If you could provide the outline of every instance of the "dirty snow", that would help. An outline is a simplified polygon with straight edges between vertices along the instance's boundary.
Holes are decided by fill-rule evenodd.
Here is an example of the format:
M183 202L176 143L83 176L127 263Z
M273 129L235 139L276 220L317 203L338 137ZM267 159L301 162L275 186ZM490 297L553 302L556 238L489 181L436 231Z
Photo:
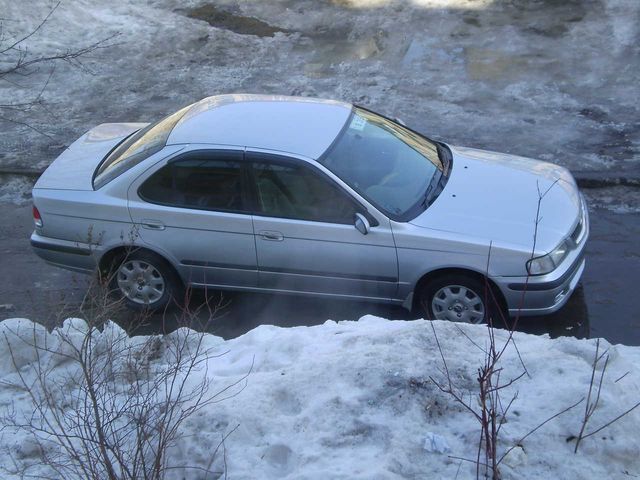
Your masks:
M633 213L640 213L640 188L636 187L618 186L604 189L585 189L583 190L590 208L604 208L618 214Z
M23 205L31 201L31 190L35 182L35 179L28 177L17 175L0 175L0 203L11 203L17 205Z
M430 324L424 321L390 321L368 315L357 321L327 322L321 326L288 328L261 326L236 339L226 341L208 334L204 343L215 352L225 354L208 362L214 385L222 387L240 380L254 364L246 385L234 398L217 404L188 421L183 430L184 438L171 452L172 463L206 465L221 436L238 427L225 441L229 479L332 478L390 479L395 478L475 478L474 466L451 457L475 458L479 431L474 419L435 387L428 377L443 378L440 359ZM503 478L633 478L640 475L640 444L636 441L640 425L640 411L636 410L596 436L584 440L577 455L573 453L573 443L566 440L579 431L582 411L581 406L554 419L524 441L507 456L502 467ZM518 333L514 336L529 373L504 393L504 398L519 393L503 425L502 450L516 444L528 431L587 394L596 340L554 339ZM637 402L640 397L640 348L603 343L610 356L600 403L590 426L599 426ZM483 355L468 339L485 345L486 327L434 322L454 382L464 391L474 392L475 378ZM36 359L12 334L16 330L33 334L31 321L13 319L0 323L0 353L7 358L7 341L11 342L23 374ZM31 412L26 395L7 386L17 375L6 361L0 367L0 408ZM23 437L6 429L2 431L0 464L8 466L8 453L23 462L33 461L36 452ZM515 377L522 369L512 347L503 360L502 381ZM200 478L195 472L174 471L176 478ZM55 334L38 327L37 333L53 343ZM118 326L109 324L105 332L118 333ZM80 328L83 322L75 320L64 325ZM506 332L496 331L499 343L504 341ZM213 465L223 467L221 457ZM64 376L64 367L55 371ZM164 362L160 356L151 362ZM202 371L193 375L194 383Z
M99 50L84 58L80 69L61 62L0 82L0 104L31 100L55 68L42 97L43 105L15 118L49 134L48 138L18 123L3 122L0 144L0 165L45 166L66 146L94 124L117 121L149 121L209 95L234 92L271 93L317 96L356 102L404 119L408 124L429 135L453 143L551 160L575 170L615 169L618 174L638 169L640 134L637 123L640 93L637 75L640 59L640 3L635 0L558 1L554 0L407 0L284 0L269 2L221 0L214 2L190 0L177 4L172 0L135 1L64 0L41 30L24 42L31 55L45 55L84 46L119 33L109 48ZM52 0L0 1L3 32L8 41L35 28L56 2Z

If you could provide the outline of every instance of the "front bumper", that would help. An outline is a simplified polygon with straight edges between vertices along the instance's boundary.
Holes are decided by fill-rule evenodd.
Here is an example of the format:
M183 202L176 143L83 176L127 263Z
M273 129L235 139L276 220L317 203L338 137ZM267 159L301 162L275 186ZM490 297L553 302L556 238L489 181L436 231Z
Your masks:
M94 271L96 267L95 257L89 244L51 238L40 235L34 231L31 236L30 242L35 253L41 258L50 264L70 270L82 273L90 273Z
M509 314L513 316L517 315L526 316L552 314L564 306L577 286L585 267L585 259L581 257L566 273L568 274L558 281L538 281L534 278L524 279L522 283L511 282L501 287L507 302Z
M533 275L526 277L494 277L493 279L504 295L510 316L523 316L544 315L553 313L564 306L577 286L585 267L584 251L589 234L589 217L586 203L582 197L582 215L578 225L581 229L575 239L575 247L558 268L546 275Z

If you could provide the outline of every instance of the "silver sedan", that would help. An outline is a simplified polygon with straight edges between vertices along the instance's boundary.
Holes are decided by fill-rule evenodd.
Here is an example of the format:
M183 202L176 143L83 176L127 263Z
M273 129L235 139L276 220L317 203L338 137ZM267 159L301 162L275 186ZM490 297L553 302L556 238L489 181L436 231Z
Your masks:
M454 146L429 139L402 124L361 107L335 101L304 98L237 94L208 97L153 124L127 123L97 125L77 140L50 165L33 188L35 230L30 240L35 252L47 262L77 271L110 274L111 285L130 307L158 309L181 297L184 287L298 294L387 302L422 309L425 317L479 323L502 314L539 315L556 311L568 300L584 269L583 252L589 229L586 205L570 173L561 166L515 156Z

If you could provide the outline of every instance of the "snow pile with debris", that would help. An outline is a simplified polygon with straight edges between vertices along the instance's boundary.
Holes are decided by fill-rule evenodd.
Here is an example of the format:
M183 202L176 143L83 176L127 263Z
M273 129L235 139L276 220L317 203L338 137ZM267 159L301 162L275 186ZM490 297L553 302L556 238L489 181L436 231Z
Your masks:
M226 464L228 478L475 478L475 466L456 458L476 459L480 427L472 415L439 390L430 378L443 381L442 361L429 321L391 321L367 315L358 321L327 322L321 326L288 328L261 326L240 337L228 341L205 333L205 346L221 356L210 359L207 370L216 389L239 382L251 370L250 376L233 390L234 396L199 413L183 425L183 438L171 451L170 464L206 466L222 436L229 434L224 443L224 456L213 461L221 467ZM566 440L579 432L585 403L557 417L521 442L505 459L501 468L504 478L616 478L640 476L639 408L581 444L578 454L573 454L574 442ZM505 402L518 393L501 428L501 451L517 444L530 430L587 395L595 349L595 340L559 339L516 333L514 338L528 373L502 394ZM601 343L609 357L598 407L586 431L592 431L626 410L640 400L640 348ZM484 346L488 340L486 327L433 322L452 380L477 409L475 398L477 368L482 364L483 354L475 345ZM34 333L32 322L13 318L0 324L0 353L4 359L0 369L0 409L20 414L32 408L26 394L7 385L15 383L17 372L10 364L9 344L21 373L27 374L36 358L14 335L15 330ZM26 436L4 429L1 440L0 465L34 461L38 449L28 449ZM523 371L514 348L509 348L501 364L503 384ZM57 333L36 328L38 337L54 346ZM173 472L181 478L203 478L200 472L195 470ZM53 375L74 375L73 366L62 364ZM122 333L116 325L110 324L101 335ZM499 345L505 341L507 332L495 332ZM128 340L134 349L143 340L139 337ZM158 340L166 341L186 330L182 329ZM151 362L168 361L159 354ZM204 369L192 374L195 383ZM82 322L66 321L65 328Z

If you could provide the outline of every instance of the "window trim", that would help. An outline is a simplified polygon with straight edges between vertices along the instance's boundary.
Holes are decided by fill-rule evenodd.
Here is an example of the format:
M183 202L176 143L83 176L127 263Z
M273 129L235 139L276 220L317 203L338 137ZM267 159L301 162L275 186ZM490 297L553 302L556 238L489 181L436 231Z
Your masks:
M235 149L198 149L182 153L170 158L148 176L142 180L136 190L137 196L146 203L184 210L193 210L242 215L253 215L253 204L248 194L249 190L248 175L248 166L245 160L245 155L243 150ZM242 204L243 210L227 210L223 209L184 205L180 205L152 200L142 194L141 191L144 185L155 175L165 168L169 167L173 164L183 161L193 160L193 157L198 155L209 156L222 156L231 153L238 158L228 160L239 164L240 170L240 183ZM202 160L219 161L224 159L212 158L207 158Z
M146 203L184 210L206 211L239 215L253 215L268 218L279 218L289 220L319 223L334 225L351 225L353 224L325 222L317 220L306 220L297 218L281 217L264 214L258 210L256 185L253 173L252 163L258 162L277 163L307 168L324 179L354 205L357 212L363 214L369 221L372 228L380 225L378 219L369 212L368 208L364 205L347 190L317 165L315 161L308 161L289 156L286 152L266 152L260 149L252 150L242 147L238 148L200 148L192 150L179 152L165 160L161 160L159 168L154 168L150 174L141 180L136 190L137 197ZM223 210L203 207L179 206L165 202L152 201L141 194L141 190L144 185L151 177L170 164L190 159L194 155L222 155L226 153L231 153L239 158L233 160L241 164L241 186L244 211L237 211ZM263 157L261 160L255 157Z
M92 177L92 186L94 190L99 190L128 171L164 149L167 145L168 138L177 124L191 108L193 104L184 107L154 122L149 123L143 127L133 131L115 145L100 161L94 170ZM138 160L134 163L127 166L118 172L118 161L114 167L113 164L119 157L114 158L110 163L110 157L128 141L133 137L140 134L139 138L135 140L132 144L143 138L146 134L170 118L181 113L166 134L162 143L157 146L155 150ZM108 173L111 168L116 170L111 178L104 179L100 177ZM129 158L139 154L135 153L122 158L121 162L125 162ZM105 170L102 170L104 166Z
M142 129L137 129L127 135L109 150L107 154L103 157L95 168L92 175L92 188L96 191L102 188L106 185L120 176L119 175L101 185L97 186L95 181L99 170L107 159L111 156L111 154L130 138ZM147 128L149 125L146 126L142 128Z
M249 175L250 197L252 204L253 215L262 217L333 225L354 225L355 219L349 223L342 223L319 220L307 219L274 215L270 215L260 211L257 200L258 196L256 179L253 164L256 163L261 163L296 167L309 170L311 174L324 180L350 203L354 206L355 213L360 213L366 216L372 227L379 225L379 222L368 212L367 208L363 205L332 178L311 162L307 162L288 156L283 153L269 153L262 151L257 151L247 150L245 153L245 160L248 164L247 171Z

